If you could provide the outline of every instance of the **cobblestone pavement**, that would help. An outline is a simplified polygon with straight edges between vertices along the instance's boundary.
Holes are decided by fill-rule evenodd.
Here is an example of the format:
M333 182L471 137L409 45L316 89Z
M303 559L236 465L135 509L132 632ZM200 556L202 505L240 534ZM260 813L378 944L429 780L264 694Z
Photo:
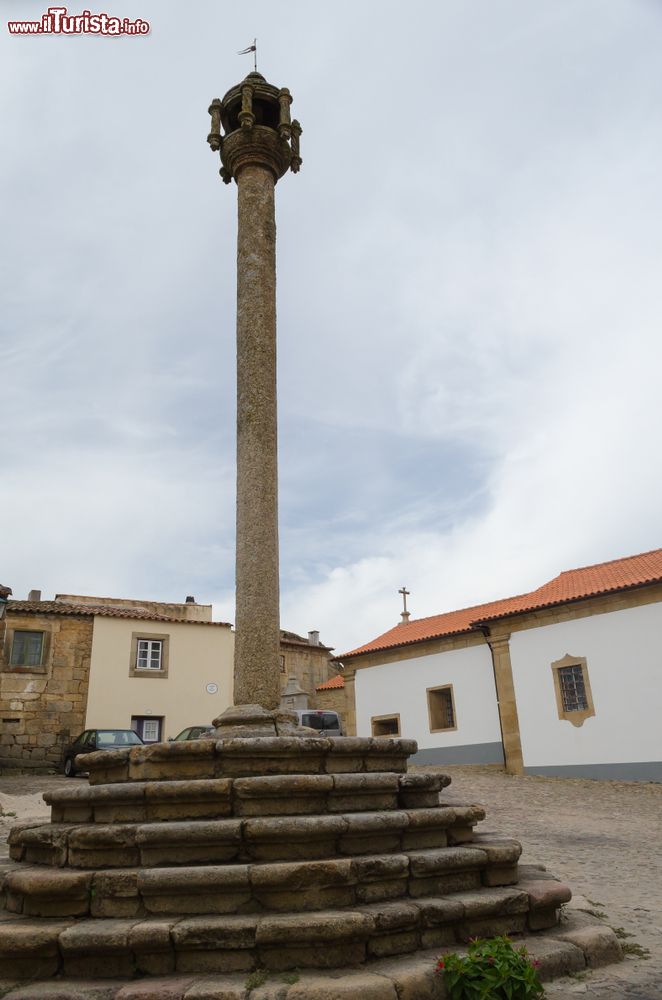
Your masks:
M662 1000L662 784L512 776L492 767L440 767L453 778L447 795L486 806L487 816L479 829L516 837L523 845L523 863L541 863L570 886L575 897L572 904L604 915L605 923L631 937L622 937L625 948L639 946L650 953L648 960L630 955L620 964L586 973L582 979L562 979L545 987L550 1000L579 997L606 1000Z
M622 929L623 945L650 952L647 960L630 954L623 963L557 981L546 986L548 1000L579 997L596 1000L662 1000L662 785L658 784L510 776L493 767L438 767L452 776L452 786L443 794L463 801L479 803L487 808L487 818L480 826L481 833L491 831L519 839L523 846L522 862L543 864L573 888L573 905L604 915L605 924ZM0 776L0 793L12 796L32 795L68 782L61 776ZM0 823L0 838L4 839L12 819Z

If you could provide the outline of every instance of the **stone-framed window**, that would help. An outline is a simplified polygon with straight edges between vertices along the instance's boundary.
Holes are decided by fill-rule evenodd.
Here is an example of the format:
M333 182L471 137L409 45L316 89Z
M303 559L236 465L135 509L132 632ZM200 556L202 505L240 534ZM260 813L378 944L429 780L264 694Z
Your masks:
M586 719L595 715L586 658L568 654L551 664L559 719L569 721L577 727L581 726Z
M383 736L401 736L400 717L399 713L389 715L371 717L371 726L372 736L378 737Z
M426 689L430 732L442 732L457 730L457 721L452 684Z
M132 635L129 674L133 677L167 677L168 673L169 645L169 638L168 634L140 632L134 632Z
M8 626L6 631L5 654L6 670L24 673L46 673L50 643L50 632L43 630L19 629Z

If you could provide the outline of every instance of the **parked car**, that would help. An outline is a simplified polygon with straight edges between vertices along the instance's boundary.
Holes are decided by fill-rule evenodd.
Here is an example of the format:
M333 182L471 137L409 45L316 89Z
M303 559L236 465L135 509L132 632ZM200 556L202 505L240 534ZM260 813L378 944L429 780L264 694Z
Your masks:
M76 756L100 750L111 750L129 746L140 745L144 742L137 733L132 730L118 729L91 729L84 732L66 747L64 753L64 774L69 777L73 777L80 770L84 770L84 767L76 766L75 761Z
M169 741L183 741L203 738L214 732L214 727L210 725L200 725L189 727L183 730L176 736Z
M303 726L317 730L323 736L343 736L341 721L337 712L329 710L322 710L308 709L306 710L297 710L296 714L298 715L299 723Z

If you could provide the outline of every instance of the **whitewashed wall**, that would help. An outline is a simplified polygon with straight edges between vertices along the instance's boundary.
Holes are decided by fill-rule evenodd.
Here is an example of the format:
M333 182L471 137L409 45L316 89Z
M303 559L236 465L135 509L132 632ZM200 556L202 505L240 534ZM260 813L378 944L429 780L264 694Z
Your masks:
M490 649L486 644L424 656L357 670L355 687L356 693L357 735L371 736L371 717L399 713L401 722L401 736L418 740L419 749L501 743L501 738ZM447 733L430 733L426 689L452 683L458 729Z
M589 765L662 761L662 605L656 604L541 627L511 634L510 642L511 656L525 767L574 768ZM596 714L578 727L558 718L551 664L567 654L586 658L589 677ZM597 768L594 776L615 777L647 777L643 774L614 771L610 774Z

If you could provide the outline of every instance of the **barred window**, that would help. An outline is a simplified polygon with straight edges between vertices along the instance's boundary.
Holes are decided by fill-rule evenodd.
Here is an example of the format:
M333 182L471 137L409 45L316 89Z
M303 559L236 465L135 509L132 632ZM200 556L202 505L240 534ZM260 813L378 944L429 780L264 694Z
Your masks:
M428 708L430 728L431 732L457 729L456 716L452 684L440 687L427 689Z
M560 720L565 720L577 727L582 726L585 721L596 714L593 702L588 668L586 658L566 653L561 659L551 663L558 716Z
M582 666L578 664L559 668L558 672L564 711L582 711L588 709L588 699L587 699Z

